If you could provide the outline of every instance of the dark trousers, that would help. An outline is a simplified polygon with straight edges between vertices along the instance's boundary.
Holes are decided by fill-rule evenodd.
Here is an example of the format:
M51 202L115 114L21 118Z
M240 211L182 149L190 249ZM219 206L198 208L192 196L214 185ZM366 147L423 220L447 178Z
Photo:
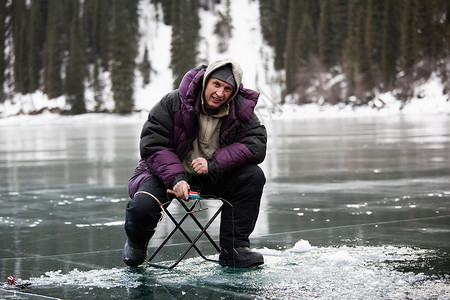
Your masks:
M258 217L260 203L264 185L266 180L263 171L256 165L247 165L224 174L219 179L214 181L208 176L192 176L188 181L191 186L199 187L203 195L212 195L223 198L232 204L232 206L226 204L221 214L220 233L220 243L221 247L227 249L250 246L249 237L253 231ZM140 190L154 195L161 203L170 203L170 199L167 194L165 185L156 177L152 177L141 184L138 191L129 202L126 209L126 213L125 230L129 239L138 243L148 241L151 237L161 215L161 211L160 204L151 196L145 193L139 193Z

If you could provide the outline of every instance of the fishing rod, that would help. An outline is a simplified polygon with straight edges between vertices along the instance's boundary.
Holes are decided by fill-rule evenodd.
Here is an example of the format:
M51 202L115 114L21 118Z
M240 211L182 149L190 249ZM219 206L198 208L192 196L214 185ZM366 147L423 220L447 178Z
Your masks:
M25 295L46 299L60 300L62 299L58 298L27 292L18 291L17 289L8 289L0 288L0 291L10 293L16 294ZM24 283L15 279L13 276L8 276L7 281L8 279L8 285L13 287L15 288L24 289L32 285L31 283Z

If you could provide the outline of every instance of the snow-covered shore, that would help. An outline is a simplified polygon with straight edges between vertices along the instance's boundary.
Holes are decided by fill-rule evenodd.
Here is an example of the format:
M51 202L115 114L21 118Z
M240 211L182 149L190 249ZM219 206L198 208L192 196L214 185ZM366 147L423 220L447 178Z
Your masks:
M313 104L298 106L300 105L288 104L272 108L261 106L258 107L257 113L263 121L272 120L296 120L316 118L358 118L373 117L406 116L445 115L450 116L450 101L446 100L444 94L440 97L432 98L414 99L402 107L400 102L395 100L387 102L388 96L382 101L386 101L384 107L380 109L366 106L359 107L320 105ZM49 124L82 123L87 123L91 122L96 123L102 122L106 123L110 122L119 123L141 123L147 118L148 110L143 110L129 115L122 115L102 113L88 113L80 115L66 116L47 112L37 115L12 115L0 118L0 126L11 126L30 125Z
M227 52L219 54L217 50L218 38L213 32L218 11L225 12L225 2L218 4L213 9L201 11L202 28L200 34L198 63L206 63L214 58L226 56L231 57L240 63L244 72L243 82L245 86L262 92L257 112L264 119L298 119L313 118L358 117L393 115L450 114L450 96L444 94L441 79L432 75L427 82L415 87L415 97L406 103L396 100L392 93L378 94L368 106L336 106L312 104L299 106L294 104L277 105L280 101L281 87L274 84L281 75L273 69L272 51L264 42L260 30L258 4L254 1L231 1L230 13L233 21L233 36L228 40L229 47ZM6 126L27 123L27 124L100 121L129 122L142 121L150 109L161 97L172 89L172 75L169 67L170 61L171 28L160 21L161 12L148 1L140 1L140 35L138 64L142 58L145 48L149 50L149 58L152 63L151 83L144 86L140 74L136 72L134 114L127 116L91 113L77 116L61 116L57 112L69 109L64 96L54 99L48 99L46 95L40 91L26 95L17 94L0 104L0 126ZM88 111L93 111L95 106L92 90L86 88L85 98ZM111 111L114 105L110 91L105 91L103 107ZM104 76L107 80L108 74Z

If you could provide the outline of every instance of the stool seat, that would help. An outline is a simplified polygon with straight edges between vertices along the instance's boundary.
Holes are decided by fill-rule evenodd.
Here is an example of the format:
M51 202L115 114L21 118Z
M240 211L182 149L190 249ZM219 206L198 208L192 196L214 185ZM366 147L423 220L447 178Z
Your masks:
M175 218L169 211L167 207L163 206L164 213L169 217L174 224L175 227L152 254L148 260L148 265L159 268L172 269L183 259L193 247L199 255L205 260L218 263L218 260L207 258L196 245L197 241L204 235L215 249L220 253L220 249L216 242L210 236L207 231L209 227L221 212L225 203L225 200L218 198L202 198L200 194L199 196L192 200L195 202L190 206L188 206L186 201L176 198L175 198L184 209L185 213L182 218L178 221ZM174 263L170 265L165 265L152 262L155 257L161 250L165 246L168 241L177 231L180 231L190 244L188 246L180 255ZM194 213L203 209L197 210L195 206L205 199L220 201L222 202L220 206L214 214L205 225L202 225L199 220L195 217ZM181 226L182 224L189 216L196 224L200 230L200 231L194 239L191 239Z

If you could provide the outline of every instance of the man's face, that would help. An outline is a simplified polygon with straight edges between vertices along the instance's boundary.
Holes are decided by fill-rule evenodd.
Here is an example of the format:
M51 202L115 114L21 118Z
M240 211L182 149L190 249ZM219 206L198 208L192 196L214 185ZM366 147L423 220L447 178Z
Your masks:
M207 82L204 94L205 94L205 100L204 107L211 109L217 109L229 99L233 92L233 87L229 84L215 78L209 78Z

